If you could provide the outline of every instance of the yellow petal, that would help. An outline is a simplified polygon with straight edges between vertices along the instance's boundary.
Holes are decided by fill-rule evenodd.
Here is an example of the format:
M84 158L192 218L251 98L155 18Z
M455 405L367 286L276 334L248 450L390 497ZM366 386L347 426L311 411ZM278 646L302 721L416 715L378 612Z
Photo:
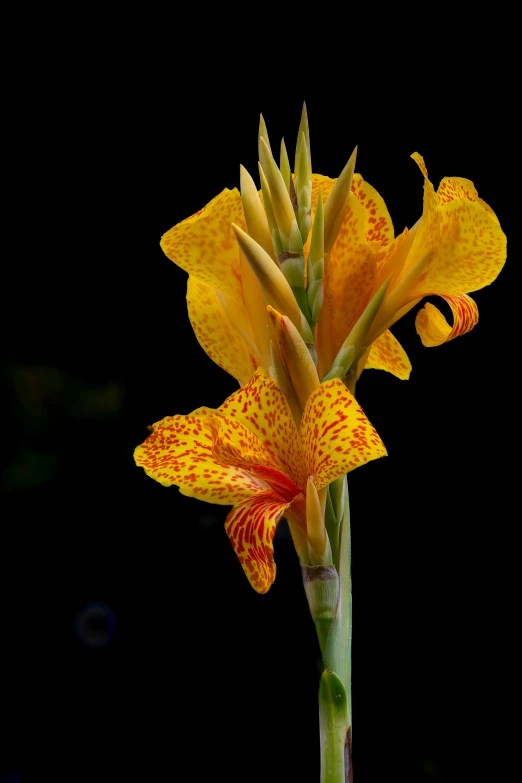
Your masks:
M453 177L442 180L438 195L427 177L427 171L422 157L415 152L413 156L425 176L424 205L423 215L401 277L422 257L428 257L429 261L419 278L411 290L405 302L430 294L460 295L482 288L495 280L503 266L506 258L506 238L500 227L497 217L488 205L479 198L473 184L469 180Z
M304 411L300 432L306 456L309 472L314 478L314 482L318 490L342 475L369 461L386 455L386 450L380 438L353 396L338 378L323 383L311 396Z
M255 434L264 448L269 453L274 465L288 476L301 488L306 486L306 468L298 432L288 405L284 396L267 372L260 368L247 384L228 398L218 410L226 418L242 424Z
M188 314L198 341L210 358L231 375L242 385L248 381L261 362L260 356L255 349L232 324L214 288L191 275L188 277L187 296ZM245 313L238 302L234 314L246 321ZM249 329L247 321L244 329Z
M384 200L377 191L358 174L354 174L352 182L352 192L356 195L359 202L364 209L366 214L365 227L366 237L368 241L378 241L383 248L388 245L394 240L394 231L392 221Z
M318 174L312 174L312 210L315 211L319 193L319 189L322 189L323 199L323 203L327 203L326 202L337 180L332 178Z
M449 304L453 314L453 328L449 325L441 312L429 302L417 313L415 323L416 329L424 346L431 347L439 345L464 334L474 328L478 321L478 307L472 298L466 295L460 296L447 296L443 297Z
M492 216L495 221L495 222L499 223L498 217L491 207L483 200L481 198L477 198L477 203L479 203L490 216Z
M265 489L267 485L264 481L253 476L242 468L223 464L214 456L214 447L216 428L215 411L201 407L191 414L168 417L152 426L153 432L133 454L137 465L143 467L149 476L165 486L177 485L182 493L216 504L232 504L240 502Z
M414 153L410 156L418 165L424 176L423 214L415 228L414 239L409 248L407 257L397 278L393 281L389 291L391 297L393 287L399 286L402 279L406 277L411 269L424 259L426 263L422 268L422 275L426 274L426 264L430 262L432 251L438 246L440 234L440 214L438 206L438 197L431 182L428 178L427 170L423 158L418 153Z
M437 193L440 206L451 201L466 199L470 201L477 201L478 194L473 183L468 179L457 177L446 177L441 180Z
M276 569L274 559L272 542L277 524L290 504L271 490L258 494L236 506L227 517L225 528L244 571L252 587L259 593L266 593L275 579Z
M440 208L440 235L424 277L416 283L409 295L409 299L430 294L460 295L477 290L493 282L503 267L506 257L506 238L497 221L479 202L472 202L466 199L450 201Z
M356 195L365 212L365 230L368 241L379 241L383 247L387 245L393 240L394 234L393 224L384 200L376 190L369 183L365 182L360 174L354 173L352 181L351 192ZM326 202L329 195L335 184L336 180L319 174L312 174L312 208L315 212L320 187L323 191L323 202Z
M375 254L368 245L365 236L365 212L359 203L357 198L352 194L337 240L326 262L324 280L324 300L316 331L316 342L319 359L319 376L323 377L330 369L335 358L345 339L370 300L374 290L376 275Z
M382 335L375 340L372 344L369 356L364 369L379 369L387 371L393 374L401 380L408 380L412 367L409 359L403 348L398 341L388 329Z
M163 236L160 244L166 255L179 266L202 281L241 301L242 295L237 244L231 226L232 222L246 229L241 198L237 189L230 190L226 189L204 208L172 228Z

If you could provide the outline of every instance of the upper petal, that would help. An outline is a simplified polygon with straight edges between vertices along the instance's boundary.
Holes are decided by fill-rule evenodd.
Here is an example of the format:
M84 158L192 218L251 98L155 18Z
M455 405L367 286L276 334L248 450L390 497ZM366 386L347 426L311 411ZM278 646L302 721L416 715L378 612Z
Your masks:
M429 302L417 313L415 324L417 332L421 338L422 343L427 347L437 346L464 334L474 328L478 321L478 307L472 298L466 295L460 296L443 296L450 306L453 314L453 328L449 325L441 312Z
M309 399L303 415L300 431L308 465L309 475L313 475L316 488L320 489L342 475L369 461L386 455L386 450L380 438L353 396L338 378L322 383Z
M423 158L415 152L413 157L424 174L424 209L411 250L405 263L402 275L424 256L428 261L422 273L407 296L406 302L430 294L461 295L481 288L491 283L498 275L506 259L506 238L500 227L498 219L491 208L479 198L472 182L463 178L451 177L443 178L437 194L429 180Z
M241 301L243 296L237 243L231 225L232 221L246 230L241 197L237 189L225 189L200 211L176 225L164 234L160 244L166 255L179 266L208 284Z
M143 467L149 476L165 486L177 485L183 494L197 497L208 502L219 504L235 504L266 488L267 484L240 467L224 464L216 457L214 448L216 431L215 412L206 408L199 408L191 414L167 417L153 425L153 432L143 443L135 449L134 456L137 465Z
M356 195L359 202L365 211L365 229L366 237L369 242L379 242L382 248L386 246L394 239L394 231L392 221L384 200L376 190L358 174L354 174L352 181L352 192Z
M290 503L281 498L276 492L268 490L238 504L229 514L226 521L225 528L240 562L251 585L258 593L266 593L275 579L276 569L273 552L273 539L276 527Z
M503 267L506 257L506 238L497 220L480 203L464 199L449 201L440 208L440 234L429 265L424 275L414 286L408 298L413 299L423 295L434 294L460 295L480 289L494 281Z
M293 418L285 397L274 381L265 370L259 369L247 384L228 398L219 409L219 413L225 416L230 420L240 422L252 432L270 455L273 465L281 470L299 486L303 488L306 478L306 469L299 435Z
M317 203L320 188L322 191L323 199L323 203L325 203L337 180L326 176L318 174L312 174L312 210L315 211Z
M459 177L446 177L442 179L437 191L439 206L454 200L461 200L466 199L470 201L476 201L478 198L478 194L474 185L470 180Z
M387 371L393 374L401 380L407 380L411 372L411 363L405 351L399 342L388 329L372 343L370 353L364 369L379 369Z
M370 299L374 290L376 271L375 254L368 245L365 234L365 211L358 201L357 197L352 194L339 234L326 262L324 278L324 300L316 331L316 339L319 358L319 372L320 378L329 371L337 352Z
M249 322L242 305L234 300L234 308L237 323L233 326L216 291L213 287L190 275L187 286L187 301L189 317L197 339L210 358L242 384L246 383L260 364L261 360L254 347L247 340L249 333ZM237 327L241 328L242 323L247 336L238 331Z

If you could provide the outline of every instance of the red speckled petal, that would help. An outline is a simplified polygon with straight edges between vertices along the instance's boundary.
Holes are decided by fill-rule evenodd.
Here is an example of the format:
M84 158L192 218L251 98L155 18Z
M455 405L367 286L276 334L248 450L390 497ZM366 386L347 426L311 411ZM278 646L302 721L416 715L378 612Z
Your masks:
M372 343L370 353L364 369L379 369L387 371L393 374L398 378L402 380L407 380L411 372L411 363L405 351L398 341L388 329Z
M133 453L137 465L143 467L149 476L165 486L177 485L183 494L197 497L208 502L219 504L235 504L266 488L266 483L261 479L256 478L242 468L224 464L215 456L214 447L217 424L214 420L216 416L216 412L203 407L190 414L167 417L153 426L153 432Z
M417 314L415 323L416 329L424 346L429 347L440 345L464 334L474 328L478 321L478 307L472 298L466 295L460 296L447 296L443 297L449 304L453 314L453 328L449 325L441 312L432 303L427 303Z
M394 231L392 221L384 200L376 190L369 183L365 182L360 174L354 173L352 182L351 192L355 194L365 213L365 220L364 224L366 237L369 242L377 241L383 247L387 246L394 238ZM312 174L312 210L315 212L320 187L323 193L323 202L325 203L337 180L318 174Z
M379 242L382 248L388 245L394 240L394 231L392 221L389 212L383 199L377 191L358 174L354 174L351 189L364 209L366 218L365 223L365 231L368 242Z
M437 192L440 206L455 200L468 200L473 202L478 200L478 194L473 183L468 179L457 177L446 177L442 179Z
M323 203L325 204L335 184L336 180L329 177L318 174L312 174L312 209L315 213L319 191L319 189L322 189L323 199Z
M447 202L440 210L440 234L429 265L425 273L412 289L408 298L413 299L425 295L436 294L459 295L478 290L494 281L503 267L506 257L506 238L496 218L479 203L466 200Z
M428 178L426 167L422 158L417 152L411 156L418 164L425 177L424 190L424 212L402 274L421 258L429 253L429 262L408 295L405 303L429 294L459 295L478 290L494 281L505 263L506 255L506 238L500 227L497 217L488 205L479 198L473 184L469 180L453 177L443 179L437 194Z
M230 190L226 189L200 211L179 223L163 235L161 242L162 249L171 260L190 274L240 301L243 297L241 281L239 253L235 236L231 227L232 221L246 230L241 197L237 189Z
M352 194L339 234L325 266L324 285L324 300L316 331L316 341L319 358L319 373L320 377L328 372L339 349L373 294L376 275L375 255L368 245L365 235L366 212L359 203L357 198Z
M281 498L275 491L265 491L237 505L228 515L225 528L244 571L252 587L259 593L266 593L275 579L276 569L273 552L273 539L277 524L290 504Z
M342 475L369 461L386 455L386 450L380 438L353 396L338 378L323 383L310 397L305 408L301 425L301 436L308 462L309 474L313 476L316 487L320 489Z
M273 465L282 471L301 487L305 486L306 472L299 436L290 410L283 394L266 371L260 368L247 384L228 398L219 409L219 413L231 420L240 422L254 434L271 458Z

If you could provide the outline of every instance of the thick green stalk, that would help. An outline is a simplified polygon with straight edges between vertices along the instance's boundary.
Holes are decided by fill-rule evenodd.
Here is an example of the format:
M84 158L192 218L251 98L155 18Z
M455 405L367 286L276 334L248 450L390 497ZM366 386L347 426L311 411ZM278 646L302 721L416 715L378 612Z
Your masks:
M321 746L321 783L351 783L351 761L349 751L349 724L346 692L342 682L336 674L325 669L321 677L319 691L320 742Z
M321 750L321 783L352 783L351 736L351 640L352 618L350 522L347 482L339 527L338 550L331 534L336 528L331 524L328 531L333 551L339 551L333 566L305 566L302 571L307 597L318 635L324 668L320 683L319 701ZM333 508L332 502L326 514L332 514Z

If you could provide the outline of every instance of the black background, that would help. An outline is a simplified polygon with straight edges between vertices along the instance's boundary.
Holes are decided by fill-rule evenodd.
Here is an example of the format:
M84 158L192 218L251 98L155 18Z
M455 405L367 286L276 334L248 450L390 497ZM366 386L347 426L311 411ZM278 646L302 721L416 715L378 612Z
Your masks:
M500 774L511 733L502 707L514 637L512 546L518 510L509 495L515 482L518 275L516 169L509 142L514 115L473 76L474 91L435 72L420 90L413 65L407 90L398 76L388 84L385 63L374 81L354 58L347 79L333 66L326 78L269 80L249 72L249 46L231 66L224 51L202 64L200 52L161 58L134 39L102 62L96 46L105 44L101 34L71 78L68 70L75 44L69 41L66 58L48 53L45 70L32 74L22 118L11 120L25 153L14 186L13 250L7 266L16 276L4 293L7 322L3 374L9 402L4 438L2 554L3 712L6 719L1 774L8 781L67 780L318 781L319 761L317 713L317 650L294 551L284 523L276 539L277 582L266 596L250 589L222 528L227 511L163 489L133 465L132 451L147 435L146 426L168 414L187 413L201 405L218 406L238 385L206 357L190 329L185 304L186 274L162 255L160 234L207 203L222 188L238 186L240 162L256 175L258 113L263 110L273 147L284 134L292 158L302 99L308 100L314 171L336 177L358 143L358 171L383 194L398 232L418 219L422 203L422 177L409 155L419 150L436 185L445 174L469 177L496 212L508 237L508 263L495 284L475 294L481 317L475 331L441 348L424 349L414 330L414 310L393 329L414 365L408 383L376 370L363 373L357 397L386 444L390 456L351 474L354 597L353 692L355 778L360 783L387 780L417 781L490 780ZM91 602L101 603L116 623L103 646L93 646L100 623L84 619Z

